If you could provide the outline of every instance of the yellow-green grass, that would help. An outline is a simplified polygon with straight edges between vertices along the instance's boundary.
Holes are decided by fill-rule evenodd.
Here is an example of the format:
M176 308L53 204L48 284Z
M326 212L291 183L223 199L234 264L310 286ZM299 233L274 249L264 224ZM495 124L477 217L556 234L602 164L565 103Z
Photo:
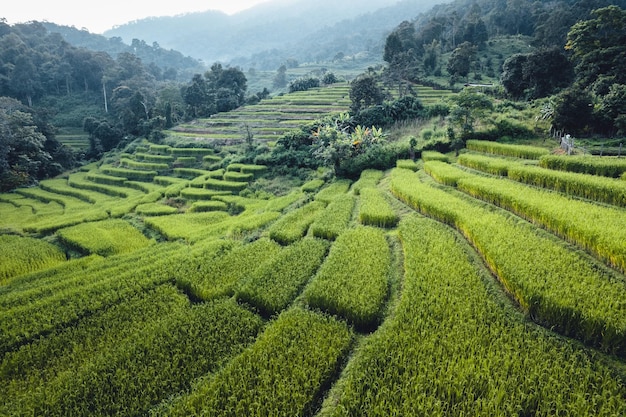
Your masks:
M626 215L625 209L598 205L590 202L572 199L559 194L539 189L507 180L474 175L452 166L439 166L447 171L457 170L457 185L459 189L473 196L505 208L551 231L596 255L601 260L623 272L626 271L626 231L622 228L613 226L621 223ZM439 167L431 171L435 174Z
M269 228L269 234L270 238L284 245L288 245L300 239L305 236L310 225L314 222L321 211L325 208L325 204L317 201L314 201L302 207L294 210L288 213L283 216Z
M186 199L193 200L210 200L214 197L219 195L223 195L225 193L230 194L230 191L219 191L208 189L191 187L189 188L185 188L180 191L180 196Z
M310 227L311 234L316 237L333 240L346 230L351 219L356 198L353 195L347 194L336 199L327 206L317 217Z
M189 212L200 212L221 211L228 211L228 205L221 201L199 201L193 203L189 209Z
M309 181L308 181L301 186L301 190L304 192L317 192L325 183L325 181L321 179L314 179Z
M12 235L0 235L0 285L6 284L11 278L37 270L50 268L66 261L66 255L59 247L41 240L28 237L24 237Z
M6 398L0 405L0 415L39 414L37 410L46 409L46 415L81 415L83 409L90 408L90 414L110 415L114 414L141 415L174 392L188 390L194 379L219 368L219 364L226 361L252 342L262 325L260 318L230 301L192 306L186 297L170 285L163 285L152 291L141 292L106 310L97 312L75 324L7 355L2 365ZM172 357L176 357L176 366L170 366ZM115 401L108 400L115 395Z
M149 245L150 241L138 230L125 221L120 219L113 219L97 222L85 223L59 230L56 233L62 243L85 254L97 254L101 256L109 256L124 253L131 252Z
M465 143L468 150L497 155L508 156L526 159L539 159L549 154L550 152L547 148L543 148L534 146L509 144L505 144L496 142L475 140L469 140Z
M328 204L337 198L347 193L351 185L351 181L347 179L340 179L335 181L319 191L315 196L315 200L323 202Z
M360 202L358 218L361 224L386 228L393 227L397 224L399 218L381 191L376 188L363 188L360 192Z
M416 162L410 159L406 159L402 160L402 159L396 161L396 167L399 168L406 169L414 171L417 171L419 168Z
M66 179L62 179L53 179L43 180L39 182L39 187L43 190L53 193L70 196L76 198L85 202L93 204L97 202L96 196L92 195L91 193L74 188L69 185Z
M347 231L340 235L332 246L328 256L313 280L304 291L304 299L308 305L339 316L347 320L358 328L365 330L374 328L382 321L382 310L388 296L388 277L390 270L391 257L389 248L383 232L379 229L368 227L359 227Z
M362 171L360 175L359 180L352 184L351 189L355 195L359 195L361 189L366 188L372 188L377 186L380 181L384 176L383 171L372 169L367 169Z
M347 354L353 339L353 334L345 324L330 317L302 309L296 308L284 312L268 326L255 343L228 364L212 378L204 380L189 393L175 400L165 413L170 416L194 416L198 415L232 417L244 415L273 416L301 416L314 414L316 398L334 376L338 365Z
M397 169L392 172L392 190L396 196L420 212L452 225L462 232L477 249L508 291L534 320L561 333L578 339L588 344L621 356L626 355L626 281L611 270L601 267L588 256L572 250L571 246L539 231L536 227L500 210L493 210L474 200L469 200L421 182L414 172Z
M191 239L203 234L203 232L210 230L219 223L230 217L226 212L210 212L208 213L176 214L168 216L162 216L144 219L145 224L156 230L170 240L185 239Z
M86 269L78 270L66 275L59 276L50 284L57 289L35 299L6 310L0 316L0 354L4 354L54 331L64 328L91 314L108 308L121 302L134 294L154 288L171 280L173 272L170 267L177 265L178 260L174 254L180 247L177 245L162 244L152 246L124 255L118 255L101 262L97 261L90 263Z
M421 155L421 159L424 161L434 161L449 162L449 161L448 157L444 154L440 152L432 151L423 151Z
M144 204L139 204L135 209L135 213L146 216L155 216L168 215L178 213L178 208L159 203L148 203Z
M261 239L248 244L236 244L233 249L210 262L203 263L193 270L177 276L176 281L179 287L196 299L207 301L223 296L230 296L234 295L238 287L243 284L243 280L248 279L259 268L265 263L270 261L274 255L278 254L281 249L279 245L268 239Z
M319 239L305 238L283 249L246 279L242 285L237 291L237 298L253 306L265 316L271 316L280 312L288 306L296 297L307 282L312 278L322 262L329 246L327 242Z
M548 155L540 158L540 165L545 168L563 171L566 171L618 178L626 172L626 159L622 158L605 156L576 156L554 155Z
M322 407L319 417L358 415L415 415L415 410L426 416L461 415L481 417L520 415L547 415L606 416L621 415L626 412L625 389L620 377L597 355L566 339L560 338L529 324L513 307L495 297L492 285L485 285L492 277L478 269L474 257L453 231L433 220L412 216L403 220L399 227L404 257L404 281L400 299L392 315L358 349Z
M488 173L493 175L504 176L508 176L509 169L520 164L509 160L481 154L466 153L459 156L457 161L461 165L470 168Z

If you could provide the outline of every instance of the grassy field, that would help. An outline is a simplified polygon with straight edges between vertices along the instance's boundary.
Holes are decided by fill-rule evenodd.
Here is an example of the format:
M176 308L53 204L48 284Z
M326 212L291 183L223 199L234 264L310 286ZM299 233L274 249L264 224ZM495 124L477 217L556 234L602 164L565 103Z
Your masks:
M205 141L237 142L236 124L248 123L266 134L283 122L314 117L325 99L330 109L346 106L346 85L281 97L182 127L170 134L203 139L173 146L138 141L124 153L36 186L0 196L0 356L1 416L114 416L415 416L626 416L626 294L624 180L538 166L550 148L473 143L460 157L424 152L424 161L398 160L398 168L389 171L365 170L358 180L330 179L314 173L306 179L272 178L264 165L230 163L230 155L207 148ZM584 166L606 167L595 159Z

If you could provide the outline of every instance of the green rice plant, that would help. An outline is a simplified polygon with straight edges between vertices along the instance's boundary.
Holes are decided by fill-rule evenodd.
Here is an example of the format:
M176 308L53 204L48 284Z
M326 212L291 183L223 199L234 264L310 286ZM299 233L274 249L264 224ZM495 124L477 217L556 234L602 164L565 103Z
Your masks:
M116 176L100 174L91 172L86 175L86 179L87 179L96 183L109 185L116 186L124 186L124 183L129 179L121 176Z
M181 168L174 168L174 174L178 175L185 178L190 179L195 178L200 176L207 177L211 175L211 171L193 168L185 168L179 167Z
M267 166L261 165L235 163L234 163L229 165L226 169L228 171L235 171L243 173L252 173L256 177L260 176L267 171Z
M310 227L311 232L313 236L330 240L334 240L347 229L349 221L351 220L355 202L355 197L347 194L338 198L329 204L317 217Z
M237 193L245 189L248 185L247 183L243 182L230 181L226 181L210 178L205 180L204 184L205 188L213 190L224 191L229 191L233 193Z
M186 180L181 178L175 177L159 176L157 176L153 178L153 182L156 184L163 186L167 186L175 184L179 184L183 182L186 182Z
M236 238L240 238L247 233L255 233L273 222L280 217L280 213L271 211L268 211L257 214L253 214L247 215L243 214L234 218L228 225L226 232L227 236Z
M183 190L187 189L190 185L189 186L189 181L183 180L184 181L167 186L164 192L165 197L178 197Z
M165 163L144 162L140 162L128 159L122 158L120 160L120 166L126 168L133 170L142 170L150 172L153 171L167 171L170 169L169 164Z
M206 301L223 296L230 296L234 295L239 285L265 263L270 261L281 249L279 245L268 239L260 239L252 243L237 246L219 258L202 264L183 274L176 275L176 285L196 299Z
M329 185L319 191L315 196L315 200L323 202L326 204L328 204L340 196L348 192L350 187L351 181L347 179L341 179L335 181Z
M507 176L510 168L521 166L521 164L517 164L511 161L479 154L467 153L459 155L458 159L458 163L463 166L488 173L494 175L503 176Z
M200 212L221 211L228 211L228 205L221 201L200 201L198 202L194 202L191 206L188 212Z
M262 324L260 319L230 300L200 304L163 317L158 322L139 331L129 340L124 342L107 352L103 352L93 358L73 375L65 374L45 387L50 393L43 408L47 415L80 415L84 413L102 415L114 415L118 414L137 415L145 414L154 406L174 393L190 388L190 381L209 372L217 370L222 362L236 354L253 341ZM172 358L177 361L172 367Z
M611 271L601 267L587 256L572 250L571 246L538 232L536 227L498 210L491 210L479 204L422 183L415 175L404 170L393 170L392 175L392 190L395 195L422 213L454 226L474 245L508 291L534 320L561 333L578 339L590 345L621 356L626 355L626 283Z
M204 155L202 159L204 163L218 163L222 161L222 158L216 155Z
M228 213L222 212L210 212L206 213L176 214L175 215L154 217L144 219L144 223L165 236L168 240L189 239L197 234L201 234L210 229L217 224L229 218Z
M192 187L188 188L183 188L180 192L180 196L187 199L196 200L210 200L214 197L218 195L222 195L225 193L231 193L228 191L219 191L200 188L195 188Z
M382 171L373 169L367 169L361 172L359 180L354 183L351 188L355 195L359 195L361 189L366 188L372 188L376 187L385 174Z
M125 179L129 179L143 181L152 181L154 177L158 175L158 172L155 170L142 170L127 168L122 168L107 166L109 167L101 167L101 171L110 176L115 176L120 177Z
M305 194L299 191L293 191L290 193L279 197L273 198L267 201L264 205L263 209L266 211L274 211L278 212L282 211L291 205L305 198Z
M0 406L0 415L12 415L37 414L34 409L42 407L46 397L57 395L51 387L58 388L58 381L66 375L78 375L95 358L118 349L118 344L124 344L148 328L153 331L154 325L170 314L177 315L189 308L189 300L172 286L166 285L144 293L135 294L123 302L103 311L99 311L67 328L40 339L13 352L7 353L0 366L5 396L5 400ZM66 268L65 274L71 272Z
M325 183L325 181L321 179L314 179L307 182L301 186L301 191L310 193L317 192Z
M421 155L421 159L426 162L427 161L438 161L447 163L450 162L448 158L445 154L435 151L423 151Z
M214 150L210 148L169 148L169 154L179 157L191 157L210 156L214 154Z
M15 193L37 200L47 203L54 202L65 208L68 204L68 198L64 196L38 188L19 188L15 190Z
M80 210L73 213L58 213L58 215L48 216L44 216L36 221L23 226L23 230L30 233L45 234L49 234L54 232L59 229L76 225L82 223L103 220L109 218L110 213L102 209L97 207L87 210Z
M608 204L626 207L626 183L617 179L593 175L551 170L539 167L519 165L509 168L509 179L528 184L561 192L570 195Z
M600 206L592 203L572 199L556 194L507 181L501 181L489 178L469 177L459 181L459 189L473 196L485 200L509 210L535 223L588 250L607 263L623 272L626 272L626 230L615 226L624 220L624 211L620 209Z
M104 194L113 197L127 198L130 194L129 190L107 185L95 183L86 178L87 173L81 173L71 174L68 180L68 185L74 188L82 190L86 190Z
M417 171L419 168L416 162L410 159L403 159L401 160L397 160L396 162L396 166L397 168L406 169L414 171Z
M346 231L340 235L333 245L328 256L313 280L306 288L303 294L306 302L311 306L346 319L360 329L370 329L375 327L380 323L382 311L388 292L388 276L390 268L391 258L389 247L382 231L371 227L360 227Z
M51 193L55 193L76 198L82 201L92 204L96 203L96 198L89 193L78 190L69 186L66 179L62 179L52 179L44 180L40 181L39 186L42 190L47 191Z
M11 278L37 270L50 268L66 261L66 255L59 247L38 239L31 238L12 235L0 235L0 285L4 285Z
M398 222L399 218L381 191L375 188L362 188L360 195L360 202L358 219L361 224L386 228L395 226Z
M175 165L180 166L192 166L196 164L197 162L197 158L195 157L189 156L191 157L178 157L174 162Z
M286 245L290 244L302 238L307 232L310 226L316 219L319 214L325 207L323 203L314 201L303 206L288 213L283 216L269 228L269 234L270 238L281 244Z
M126 181L124 184L125 187L131 188L140 191L144 193L152 193L156 192L163 193L164 191L164 187L153 182L133 181Z
M151 289L170 281L174 273L173 269L180 260L176 254L181 246L168 244L147 247L127 254L114 256L102 262L91 262L86 269L62 276L49 284L48 288L38 287L42 290L48 290L44 295L5 310L0 317L0 356L32 341L41 336L66 327L70 324L98 311L108 308L137 293ZM182 251L180 257L187 252Z
M562 171L566 171L610 177L614 178L618 178L626 172L626 159L622 158L605 156L576 156L554 155L545 155L540 160L540 166L545 168Z
M243 285L237 291L237 298L253 306L266 316L271 316L280 312L288 306L296 297L308 281L312 278L322 262L329 246L327 242L319 239L305 238L283 249L245 280Z
M158 203L147 203L138 205L135 209L135 213L146 216L155 216L168 215L178 213L178 209L174 207Z
M403 219L399 227L404 257L404 281L400 299L393 313L356 351L317 415L321 417L356 415L415 415L416 411L427 416L461 415L481 417L520 415L547 416L551 415L602 416L622 415L626 412L625 389L621 380L602 359L566 339L556 338L548 331L528 324L525 318L511 305L494 297L493 287L487 284L492 277L477 268L474 257L455 233L445 226L430 219L413 216Z
M468 175L466 172L450 164L438 161L429 161L424 163L424 171L436 180L437 182L454 187L461 178Z
M260 211L267 204L265 200L261 200L253 198L241 197L243 196L228 194L224 193L223 195L214 196L213 200L224 202L228 205L230 211L239 213L244 211L251 212L255 212Z
M161 163L169 164L173 162L174 158L168 155L163 155L144 153L136 152L135 156L139 161L155 163Z
M338 365L346 355L352 343L353 335L346 325L330 317L301 309L291 309L284 312L268 326L255 343L230 362L212 378L204 381L188 394L176 400L165 414L172 416L219 416L223 417L247 415L252 417L269 416L293 416L312 415L315 410L315 403L324 388L336 374Z
M548 149L539 147L523 145L505 144L490 141L472 140L467 140L466 145L467 149L478 152L486 153L490 154L515 157L525 159L539 159L547 156L550 152Z
M151 242L138 230L125 221L120 219L113 219L104 221L89 223L85 223L63 229L57 231L57 235L62 243L74 249L86 254L97 254L101 256L109 256L133 251L148 246Z
M170 153L170 146L167 145L149 144L149 151L151 154L162 155L166 155Z
M246 182L252 181L254 178L254 174L250 173L242 173L234 171L228 171L224 174L223 179L227 181Z

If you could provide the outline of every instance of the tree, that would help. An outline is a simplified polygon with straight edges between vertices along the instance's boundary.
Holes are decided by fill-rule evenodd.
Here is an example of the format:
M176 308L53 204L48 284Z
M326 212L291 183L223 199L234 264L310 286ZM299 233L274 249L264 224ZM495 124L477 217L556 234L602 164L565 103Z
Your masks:
M373 105L381 104L384 99L384 95L381 89L378 85L375 78L369 75L363 75L356 78L352 83L350 91L351 107L352 112L356 113L362 109L368 108Z
M592 118L593 114L593 103L591 95L585 90L579 87L572 87L562 92L556 97L555 102L553 121L553 125L557 129L566 131L574 135L583 135L593 124Z
M450 121L453 125L457 125L461 130L461 135L460 139L464 141L469 139L474 130L474 126L477 120L483 116L486 111L493 108L493 102L485 94L474 92L469 89L465 89L453 98L455 104L452 109L450 115Z
M52 157L45 149L46 138L35 125L32 114L28 113L17 100L6 97L0 97L0 190L5 191L30 183L45 176L45 165L51 161Z
M524 77L524 67L528 60L528 54L514 54L505 60L501 77L501 82L507 93L514 98L522 98L528 86L528 84Z
M215 97L209 92L209 87L204 77L200 74L194 74L191 84L184 89L183 96L184 101L187 106L187 110L186 112L189 118L206 117L216 112Z
M603 121L604 125L601 127L603 131L617 130L617 134L626 134L626 85L622 84L614 84L609 88L609 92L601 98L599 109L599 118Z
M457 77L466 78L471 70L471 65L475 55L475 48L470 42L464 42L455 49L452 53L447 66L447 70L453 79Z
M509 95L515 98L522 98L535 99L545 97L555 93L561 89L569 86L573 80L573 68L566 56L559 50L555 48L541 50L528 54L514 54L504 62L501 80L503 86Z
M594 18L574 24L568 34L565 49L571 51L576 62L576 74L578 83L583 87L590 86L602 76L612 78L613 83L626 84L626 11L617 6L610 6L592 11Z
M284 88L287 84L287 78L286 74L287 68L285 65L281 65L278 69L276 74L273 80L273 87L277 89L279 89Z

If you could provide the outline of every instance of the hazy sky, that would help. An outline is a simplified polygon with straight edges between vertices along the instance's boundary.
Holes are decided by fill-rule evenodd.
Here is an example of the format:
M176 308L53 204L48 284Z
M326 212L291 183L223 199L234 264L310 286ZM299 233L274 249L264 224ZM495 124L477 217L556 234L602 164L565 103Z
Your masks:
M152 16L168 16L191 12L211 10L219 10L231 14L270 0L171 0L165 1L159 0L148 2L133 0L33 0L8 0L0 8L0 18L5 18L8 24L32 21L47 21L63 25L74 26L79 29L85 28L94 33L101 33L114 26L123 24L130 21Z

